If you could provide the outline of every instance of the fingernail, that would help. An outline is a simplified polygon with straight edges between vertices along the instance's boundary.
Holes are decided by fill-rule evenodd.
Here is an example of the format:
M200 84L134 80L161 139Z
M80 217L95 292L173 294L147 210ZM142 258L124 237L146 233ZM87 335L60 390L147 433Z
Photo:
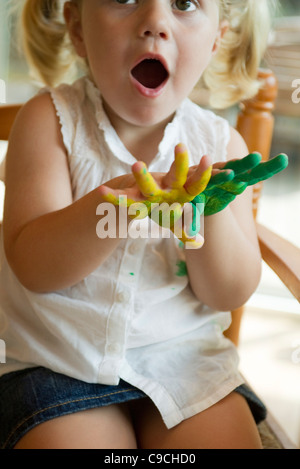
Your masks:
M178 143L180 144L176 145L175 150L175 154L185 153L187 152L187 148L186 147L183 143Z
M145 163L143 162L138 162L133 165L132 170L134 173L145 174L147 173L147 167Z

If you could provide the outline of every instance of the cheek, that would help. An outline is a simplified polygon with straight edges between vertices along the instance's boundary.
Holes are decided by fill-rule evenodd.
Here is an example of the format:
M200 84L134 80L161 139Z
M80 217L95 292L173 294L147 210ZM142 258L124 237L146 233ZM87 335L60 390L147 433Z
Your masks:
M181 81L187 85L191 83L196 82L200 79L201 76L208 64L209 60L208 54L196 53L191 50L189 52L185 52L182 54L178 64L178 72L177 76Z
M192 40L190 40L185 44L180 46L180 59L181 65L186 72L187 73L198 74L196 73L202 74L208 65L213 55L215 44L216 34L212 34L209 30L206 35L203 30L202 34L195 34Z
M124 56L123 45L122 41L114 40L111 39L112 33L105 31L101 30L101 26L97 31L88 35L86 45L90 62L91 67L101 71L105 70L108 75L113 73L117 73L118 70L122 70L122 61ZM95 43L97 45L95 48Z

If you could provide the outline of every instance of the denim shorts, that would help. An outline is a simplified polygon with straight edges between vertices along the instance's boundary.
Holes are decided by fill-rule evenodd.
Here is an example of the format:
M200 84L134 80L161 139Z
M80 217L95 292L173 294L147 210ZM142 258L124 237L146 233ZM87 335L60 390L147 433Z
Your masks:
M45 421L80 411L129 401L146 397L145 393L122 380L116 385L89 384L41 367L37 367L10 373L0 377L0 449L13 449L19 440L31 429ZM235 389L246 398L256 422L263 420L266 415L266 410L263 404L251 390L244 384Z

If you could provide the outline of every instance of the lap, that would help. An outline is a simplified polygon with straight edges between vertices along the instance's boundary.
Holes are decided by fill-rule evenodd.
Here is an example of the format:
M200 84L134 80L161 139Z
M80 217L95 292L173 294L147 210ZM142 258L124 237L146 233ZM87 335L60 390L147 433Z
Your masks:
M171 429L167 429L153 403L147 399L124 404L118 404L100 408L86 410L47 421L37 426L26 434L16 445L16 449L32 448L33 449L137 449L184 449L261 449L261 444L257 428L247 403L243 397L237 393L233 392L225 398L206 410L182 422Z
M204 411L190 418L185 420L178 425L170 429L167 429L153 403L149 400L140 403L136 402L131 404L139 448L150 449L256 449L261 448L261 443L258 431L254 420L246 400L239 394L234 392Z
M117 404L105 407L90 409L72 414L67 415L49 420L38 425L23 436L16 445L14 449L137 449L136 440L129 413L126 404Z
M106 415L104 408L125 403L133 399L141 399L145 397L144 393L127 383L122 381L116 386L86 383L76 379L39 367L2 375L0 379L0 449L13 449L21 438L38 427L37 432L44 428L55 428L56 422L78 422L81 415ZM94 409L104 410L101 412L90 412L86 414L82 412ZM60 424L58 428L64 428Z
M167 448L180 449L184 448L237 447L260 447L260 442L258 432L251 412L243 393L234 392L210 408L186 420L169 430L165 426L158 411L152 402L143 392L124 382L116 386L89 384L40 368L37 368L2 376L0 380L0 413L1 419L0 448L27 447L38 448L47 445L57 448L126 448ZM256 404L248 395L248 401L252 411ZM131 414L128 413L129 405Z

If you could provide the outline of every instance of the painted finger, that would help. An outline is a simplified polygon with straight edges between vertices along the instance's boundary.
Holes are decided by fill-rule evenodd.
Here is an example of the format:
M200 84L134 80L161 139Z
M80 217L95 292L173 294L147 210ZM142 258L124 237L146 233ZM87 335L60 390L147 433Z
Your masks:
M186 239L183 238L182 241L184 244L186 249L199 249L203 246L204 242L204 237L198 233L195 237Z
M160 204L152 204L150 215L150 218L154 221L159 225L165 228L171 229L174 225L182 216L183 207L178 203L173 203L171 206L167 203L162 203Z
M181 241L186 249L198 249L202 247L204 243L204 239L203 236L199 233L192 237L190 237L182 230L181 234L176 234L176 230L174 233L177 238Z
M253 152L243 158L234 160L228 161L224 167L224 169L230 169L234 171L236 175L252 169L256 167L260 163L262 158L261 154L257 152Z
M207 216L213 215L223 210L235 199L236 195L230 192L225 191L221 189L216 189L213 194L212 196L208 197L206 202L204 211L204 215ZM247 187L246 183L244 187Z
M190 195L194 197L204 191L211 177L212 171L212 165L209 165L210 161L209 157L204 156L201 161L197 169L185 185L185 189Z
M222 170L213 175L212 176L207 186L207 190L208 189L212 187L218 186L225 183L226 182L232 181L234 178L235 174L233 170ZM215 172L214 170L213 173Z
M186 203L184 206L183 216L184 226L184 231L189 237L193 237L197 235L199 233L201 226L201 214L202 216L204 210L204 206L200 206L200 210L199 208L199 204L195 205L191 203Z
M145 203L141 202L134 202L129 206L128 213L129 217L135 219L143 219L147 217L149 212L149 209Z
M139 162L133 165L132 170L134 176L137 184L141 192L146 198L150 199L151 198L154 202L157 197L157 201L159 201L158 197L160 196L161 190L152 176L148 171L147 166L143 162Z
M237 181L238 180L249 183L247 185L252 185L264 180L268 179L284 169L288 166L288 158L286 154L281 154L273 158L268 161L261 163L256 167L249 172L242 174L237 177Z
M186 182L189 169L189 158L187 149L184 144L180 143L175 148L175 158L174 165L172 165L171 172L174 170L174 174L171 174L173 180L170 185L173 189L177 189L183 187Z
M206 200L205 191L198 195L190 202L193 203L195 205L200 204L202 204L198 206L200 207L205 206ZM201 210L202 212L202 209Z
M120 193L111 188L104 185L103 185L98 188L99 192L104 201L111 203L116 206L120 205ZM124 196L123 197L123 201L125 201ZM128 206L127 203L127 199L126 202L126 206Z
M131 205L139 206L143 207L143 213L145 217L148 213L148 201L144 201L136 200L128 196L126 192L122 190L116 190L102 184L99 188L100 194L104 201L112 204L116 206L127 208L133 206Z
M183 217L177 220L171 230L178 239L187 247L195 249L202 247L204 240L203 236L199 233L200 229L200 220L201 212L198 213L199 216L194 216L197 209L193 204L188 203L184 205Z

